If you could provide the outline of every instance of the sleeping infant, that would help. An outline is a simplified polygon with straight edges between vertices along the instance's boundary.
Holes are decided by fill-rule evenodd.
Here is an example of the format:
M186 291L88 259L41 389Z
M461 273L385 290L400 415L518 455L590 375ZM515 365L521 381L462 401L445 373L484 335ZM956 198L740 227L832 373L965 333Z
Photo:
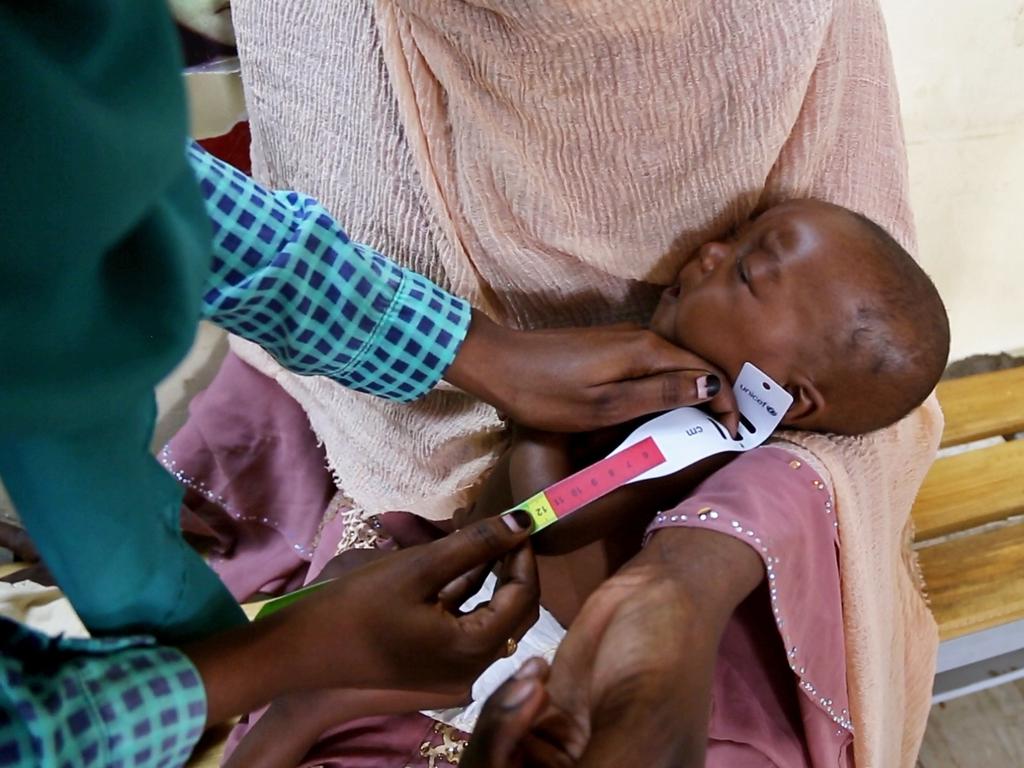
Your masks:
M653 331L710 363L732 381L749 361L791 393L793 401L781 424L788 428L856 436L897 422L928 398L946 367L950 332L944 306L932 282L905 250L876 223L847 209L815 200L795 200L772 207L723 238L703 244L683 264L674 284L664 291L649 323ZM473 688L473 705L429 714L469 732L486 697L531 655L552 658L564 631L592 590L637 552L645 529L657 512L679 504L700 482L735 456L718 454L665 477L624 486L582 508L532 537L539 564L543 605L540 618L519 642L516 652L487 669ZM635 428L636 423L586 435L561 435L520 431L482 486L476 504L457 524L503 511L608 454ZM257 726L247 737L247 754L261 754L273 765L267 745L286 740L287 728L273 733ZM493 577L466 607L489 599Z
M862 434L894 424L922 403L932 392L946 366L950 326L937 288L913 259L887 232L869 219L844 208L814 200L794 200L771 208L722 239L705 243L685 261L674 284L664 291L649 324L662 337L701 357L735 380L745 362L751 362L790 392L794 401L782 421L782 427L848 435ZM487 670L474 689L475 704L466 711L442 713L442 718L468 731L481 701L523 661L533 655L552 657L560 636L590 592L634 554L647 524L658 511L677 505L701 481L736 455L715 455L668 477L631 484L595 501L532 537L540 562L544 611L538 624L524 637L516 654ZM608 454L628 433L629 427L588 435L560 435L520 432L484 486L471 519L503 511ZM601 541L598 558L580 551Z

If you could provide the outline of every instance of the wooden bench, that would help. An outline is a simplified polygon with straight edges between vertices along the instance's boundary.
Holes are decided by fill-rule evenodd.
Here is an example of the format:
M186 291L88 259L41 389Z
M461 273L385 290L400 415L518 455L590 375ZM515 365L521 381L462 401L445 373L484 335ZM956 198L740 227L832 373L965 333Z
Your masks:
M1024 440L1013 437L1024 430L1024 367L942 382L937 393L947 419L941 445L945 449L982 441L981 446L939 457L927 476L913 508L919 559L942 641L935 692L937 702L1024 676Z

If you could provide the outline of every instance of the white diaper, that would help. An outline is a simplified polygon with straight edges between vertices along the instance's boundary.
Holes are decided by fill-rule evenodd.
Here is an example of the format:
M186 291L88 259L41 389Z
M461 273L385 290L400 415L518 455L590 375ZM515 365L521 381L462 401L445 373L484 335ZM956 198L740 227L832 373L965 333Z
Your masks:
M539 617L519 642L517 650L512 656L498 660L486 669L474 683L472 689L472 703L467 706L442 710L423 711L426 715L468 733L472 732L484 703L497 688L516 672L527 659L539 656L551 662L566 631L548 611L541 606ZM469 610L489 600L493 594L498 579L491 573L485 581L480 591L463 604L462 609Z

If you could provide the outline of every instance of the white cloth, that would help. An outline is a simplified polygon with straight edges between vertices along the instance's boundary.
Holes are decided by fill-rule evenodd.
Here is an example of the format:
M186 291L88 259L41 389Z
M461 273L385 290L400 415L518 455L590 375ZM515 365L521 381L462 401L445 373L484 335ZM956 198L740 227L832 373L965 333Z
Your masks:
M56 587L46 587L30 581L20 581L13 584L0 581L0 615L24 624L47 635L77 638L87 638L89 634L64 594Z

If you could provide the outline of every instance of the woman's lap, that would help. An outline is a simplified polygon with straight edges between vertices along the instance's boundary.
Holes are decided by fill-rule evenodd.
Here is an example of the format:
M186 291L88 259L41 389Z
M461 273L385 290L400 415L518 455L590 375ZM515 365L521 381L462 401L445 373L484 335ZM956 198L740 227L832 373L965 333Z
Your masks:
M190 488L184 517L186 529L203 535L213 548L212 565L240 599L256 592L288 591L309 580L336 552L345 532L342 514L323 522L335 490L321 451L300 407L275 383L231 355L209 389L194 402L189 421L164 452L164 461ZM726 533L773 543L769 587L750 599L762 601L756 621L733 621L722 644L725 651L711 726L708 765L765 765L804 757L808 735L815 744L814 753L834 755L845 737L825 713L846 708L841 612L831 517L826 529L798 522L810 507L803 495L815 497L813 513L826 518L825 495L813 482L817 475L803 467L799 499L792 500L791 509L804 509L766 535L770 510L755 503L754 513L700 521L698 512L691 523L719 527ZM370 766L429 765L429 759L414 763L422 744L426 752L439 750L446 740L429 718L417 714L400 717L372 718L333 729L318 745L309 765ZM386 515L385 543L391 538L403 546L437 534L402 515ZM780 714L755 719L752 733L751 709L739 691L752 680L764 700L775 702ZM760 676L750 667L751 643L761 649L759 661L778 668ZM825 684L798 694L797 685L806 683L812 671ZM793 618L785 634L772 618L773 609ZM709 501L726 509L731 501L751 501L743 494L729 500L713 493ZM800 618L808 613L821 617L820 626ZM434 755L434 765L446 765L442 750ZM809 659L790 670L786 661ZM804 734L800 714L814 733ZM813 558L803 550L809 547L818 552ZM748 478L755 484L759 478L755 470ZM820 604L831 595L835 605ZM810 581L817 589L802 588ZM245 728L232 735L236 741Z

